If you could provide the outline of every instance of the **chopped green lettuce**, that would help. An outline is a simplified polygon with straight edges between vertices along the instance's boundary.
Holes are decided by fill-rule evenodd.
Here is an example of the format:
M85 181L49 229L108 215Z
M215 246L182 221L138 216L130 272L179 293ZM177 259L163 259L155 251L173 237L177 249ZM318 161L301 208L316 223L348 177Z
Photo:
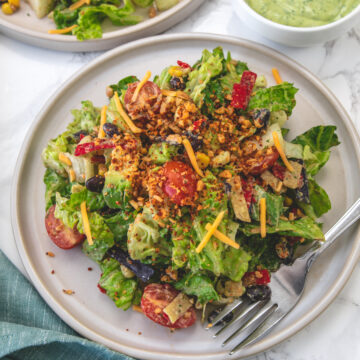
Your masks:
M91 212L93 213L88 213L88 217L90 225L91 234L92 234L93 245L89 245L88 241L84 241L82 249L84 253L96 262L100 262L103 258L108 249L110 249L114 244L114 236L109 227L106 223L104 218L96 212ZM83 223L81 215L77 227L79 232L84 234L83 227Z
M82 187L82 190L71 194L68 204L71 207L75 208L79 208L82 202L86 201L87 208L90 212L99 210L105 207L107 205L106 204L103 197L101 193L97 193L89 191L86 187Z
M292 84L285 82L284 83L267 88L259 89L256 91L255 95L251 97L248 106L248 110L267 108L271 111L276 111L283 110L288 114L286 115L291 115L292 111L296 104L295 95L298 90Z
M121 271L120 264L116 260L112 259L105 259L100 265L102 273L101 277L99 281L99 285L105 290L107 295L114 301L117 307L127 310L133 303L136 304L138 303L137 296L138 290L138 280L135 278L130 278L132 279L125 278Z
M331 147L339 145L340 143L336 134L336 126L317 126L312 128L304 133L296 137L291 143L300 144L304 147L304 157L307 174L313 176L317 174L319 170L323 167L328 160L330 156L330 152L329 150Z
M188 295L197 296L198 300L202 305L210 301L215 301L219 300L219 296L214 288L213 284L210 278L204 274L192 273L188 273L179 281L175 284L175 288L183 292Z
M271 224L277 226L279 222L280 217L283 213L284 208L283 207L283 196L273 194L269 192L266 192L263 188L258 185L254 187L255 203L252 207L253 211L252 210L251 215L255 221L259 221L259 205L261 197L266 199L266 211L267 217Z
M170 81L172 77L169 72L169 67L167 67L163 69L160 75L156 76L155 75L154 82L160 89L167 89L169 90L171 88L170 83Z
M135 211L126 213L126 212L121 211L112 216L104 216L105 221L114 235L115 239L115 242L119 243L127 240L127 235L129 227L130 224L133 223L135 218L136 218L137 212Z
M206 87L210 80L221 73L223 69L223 53L221 58L220 51L215 49L212 54L208 50L204 50L201 62L198 67L189 73L188 81L187 81L185 90L190 96L193 100L197 106L201 107L203 100L203 91Z
M170 241L167 240L166 236L167 228L161 229L158 224L153 218L151 210L145 206L142 213L138 214L134 222L129 226L128 235L128 250L132 259L137 260L143 260L150 257L154 260L160 256L167 257L171 255L171 246Z
M160 142L162 143L156 143L152 144L149 150L149 156L154 163L158 165L161 165L169 161L175 156L178 154L179 147L175 145L171 145L165 142Z
M56 201L56 193L58 192L61 196L65 197L69 196L71 190L71 186L69 183L68 179L61 176L57 174L53 169L47 168L43 180L46 186L45 197L45 202L46 212Z
M324 235L319 225L314 220L306 216L294 221L286 221L280 219L277 226L267 226L266 230L268 234L278 233L279 235L290 236L297 236L302 237L306 239L313 240L324 240ZM260 226L257 224L245 224L239 229L247 236L251 236L260 233Z
M102 193L107 206L113 209L121 209L125 210L130 208L129 202L131 198L131 185L130 181L125 178L120 172L114 171L108 171L105 176L105 182L104 187Z
M68 133L65 132L56 138L49 141L47 147L43 151L41 155L44 165L48 168L53 170L61 176L66 177L67 175L64 164L59 160L59 154L63 152L64 153L68 151L69 147Z
M72 133L75 133L81 130L92 132L95 126L99 125L100 121L100 109L94 106L91 101L81 101L82 106L81 110L77 109L72 110L71 112L74 118L74 120L68 125L67 130Z
M139 79L135 76L127 76L119 81L117 84L110 85L110 86L113 90L117 92L119 97L122 95L122 92L127 90L129 84L139 81Z
M331 209L331 203L329 197L324 189L319 185L318 185L316 181L312 179L308 179L309 191L310 202L313 209L315 213L316 217L319 217L327 212Z
M143 18L137 15L132 15L135 10L131 0L124 0L124 6L120 9L115 5L103 3L97 6L89 6L82 9L79 13L77 24L79 25L73 29L73 34L77 36L77 39L81 41L94 38L102 38L102 32L101 23L107 16L114 26L119 26L134 25L140 22Z

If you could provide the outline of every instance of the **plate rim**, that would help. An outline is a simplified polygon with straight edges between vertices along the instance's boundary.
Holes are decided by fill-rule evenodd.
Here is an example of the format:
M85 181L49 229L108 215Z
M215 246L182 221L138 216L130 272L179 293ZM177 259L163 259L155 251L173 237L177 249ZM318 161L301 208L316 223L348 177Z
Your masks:
M88 51L97 51L105 49L114 48L114 46L105 46L102 44L114 41L122 41L127 42L126 38L130 36L134 38L141 35L142 32L149 31L158 27L163 23L170 21L174 19L173 23L158 31L163 31L183 20L183 17L175 18L180 14L186 12L187 9L192 7L195 9L201 5L205 0L183 0L171 8L161 13L153 18L146 19L137 24L120 28L113 31L105 32L101 38L82 41L77 40L75 35L48 34L48 33L25 28L11 22L5 17L0 17L0 32L6 34L10 34L18 39L33 39L31 40L20 40L23 42L29 43L34 41L43 43L48 42L54 44L50 46L38 45L45 48L55 49L55 45L67 47L62 51L73 51L77 52ZM79 51L73 48L76 43L79 47ZM34 12L34 20L43 20L36 17ZM153 33L149 35L155 35Z
M266 54L285 64L302 75L320 91L334 107L342 119L347 130L355 144L360 145L360 138L347 111L328 87L314 74L296 61L278 51L258 43L237 37L204 33L180 33L155 36L134 41L120 46L98 57L85 66L74 76L70 78L64 83L51 95L34 120L28 130L19 152L14 171L10 197L10 206L11 222L16 245L25 269L36 289L56 314L69 326L87 338L101 343L117 351L122 351L132 356L146 356L150 359L156 359L148 356L158 356L164 360L166 356L170 356L174 359L191 359L195 356L200 359L216 359L227 352L213 354L209 353L199 354L178 354L146 350L113 341L92 330L76 319L52 296L38 276L32 261L28 255L25 244L26 238L22 234L20 227L19 210L20 203L18 195L20 178L24 165L24 161L37 129L45 118L47 112L51 110L57 98L81 78L104 62L114 57L124 55L127 51L147 46L150 41L153 45L176 41L211 41L244 47ZM252 353L245 356L252 356L269 349L294 335L318 317L332 302L348 281L357 263L360 253L360 223L357 227L350 253L346 259L345 264L326 294L313 308L296 321L284 329L275 336L269 336L256 344ZM360 146L354 149L357 156L357 160L360 170Z

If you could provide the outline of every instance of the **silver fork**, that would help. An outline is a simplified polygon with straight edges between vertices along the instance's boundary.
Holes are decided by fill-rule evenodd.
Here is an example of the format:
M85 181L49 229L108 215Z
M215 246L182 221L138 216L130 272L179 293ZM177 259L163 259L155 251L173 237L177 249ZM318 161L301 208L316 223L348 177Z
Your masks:
M241 338L240 342L229 351L230 356L243 347L248 346L259 340L271 331L295 306L298 302L303 292L307 274L314 261L346 230L355 222L360 218L360 199L358 199L329 231L325 235L325 242L321 243L316 243L302 256L298 258L290 265L282 265L277 271L272 274L269 286L271 290L271 299L252 303L244 297L236 300L232 303L226 306L214 319L211 324L206 325L206 329L214 328L222 322L226 324L212 336L216 337L230 329L232 324L236 325L237 330L227 337L222 345L224 346L236 339ZM227 322L223 319L231 313L233 314L232 320Z

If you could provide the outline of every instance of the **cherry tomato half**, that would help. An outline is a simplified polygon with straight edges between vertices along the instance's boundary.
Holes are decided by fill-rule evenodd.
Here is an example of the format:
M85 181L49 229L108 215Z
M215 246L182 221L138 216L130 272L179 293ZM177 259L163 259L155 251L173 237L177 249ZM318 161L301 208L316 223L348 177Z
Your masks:
M158 324L167 327L174 328L186 328L194 324L196 320L196 314L194 308L192 307L186 311L186 313L178 319L175 323L171 323L170 319L163 311L167 305L171 303L178 294L179 292L172 287L171 285L167 284L159 284L153 283L146 286L143 293L141 301L141 307L144 314L150 319Z
M72 229L64 225L62 221L54 216L55 208L54 204L48 211L45 218L45 226L49 236L54 243L59 247L63 249L70 249L81 243L85 239L85 235L81 234L76 228Z
M195 174L192 168L188 165L182 162L178 161L169 161L164 165L163 170L163 174L165 178L162 187L163 192L169 197L172 202L176 204L181 206L189 204L192 201L196 191L197 182Z

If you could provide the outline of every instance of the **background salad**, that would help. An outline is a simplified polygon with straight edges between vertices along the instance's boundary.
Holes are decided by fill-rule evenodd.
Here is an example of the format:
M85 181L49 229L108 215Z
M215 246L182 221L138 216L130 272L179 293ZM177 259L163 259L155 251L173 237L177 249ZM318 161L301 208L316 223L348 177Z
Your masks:
M192 325L196 318L194 308L204 308L207 303L225 304L246 293L253 300L269 296L270 271L274 271L283 263L291 263L295 249L300 245L324 239L321 226L316 219L331 209L329 197L316 181L315 176L330 157L330 148L339 144L334 126L317 126L291 140L287 139L287 121L296 104L295 97L297 90L290 82L268 87L265 77L249 71L247 64L233 59L219 47L212 51L204 50L201 59L192 66L181 61L164 69L152 82L148 80L150 73L141 82L134 76L129 76L108 87L109 104L100 110L89 101L83 101L81 110L72 110L74 119L65 132L49 142L42 155L46 170L45 175L46 227L50 237L60 248L68 249L81 243L85 254L98 263L103 272L98 285L122 310L141 304L142 311L153 321L171 328L183 328Z

